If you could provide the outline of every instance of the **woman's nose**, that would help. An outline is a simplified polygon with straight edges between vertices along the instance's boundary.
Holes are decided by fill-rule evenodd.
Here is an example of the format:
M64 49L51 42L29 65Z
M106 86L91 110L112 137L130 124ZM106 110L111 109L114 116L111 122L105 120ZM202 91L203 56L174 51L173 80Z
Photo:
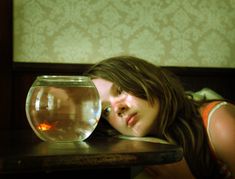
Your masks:
M128 106L124 103L126 102L122 102L118 101L120 102L116 101L113 101L112 103L111 101L111 105L113 109L115 114L120 117L122 117L124 114L128 109Z
M115 109L115 113L118 115L116 116L123 117L125 113L127 110L127 106L123 105L118 105Z
M126 102L126 96L121 96L119 97L111 97L110 99L111 105L114 111L117 116L122 117L128 109L129 108Z

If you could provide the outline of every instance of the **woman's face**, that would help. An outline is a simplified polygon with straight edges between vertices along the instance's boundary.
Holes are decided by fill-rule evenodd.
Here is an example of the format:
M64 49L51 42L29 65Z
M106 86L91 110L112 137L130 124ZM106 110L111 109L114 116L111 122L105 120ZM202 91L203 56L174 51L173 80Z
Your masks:
M157 116L159 111L159 102L157 99L153 105L152 105L146 100L136 97L124 91L120 90L120 88L113 83L109 81L103 79L97 78L99 79L92 79L99 93L102 103L102 114L105 119L117 130L121 133L125 135L138 136L143 136L156 133L155 129Z

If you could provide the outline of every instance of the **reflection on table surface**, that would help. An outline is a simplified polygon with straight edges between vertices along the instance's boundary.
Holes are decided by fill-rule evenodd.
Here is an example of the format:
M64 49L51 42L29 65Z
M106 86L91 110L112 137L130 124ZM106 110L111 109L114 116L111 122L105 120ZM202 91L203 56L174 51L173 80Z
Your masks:
M33 170L56 170L70 168L77 169L99 167L118 167L142 165L161 164L175 162L181 160L183 155L181 148L174 145L155 143L143 141L122 139L114 137L92 136L83 142L63 143L51 143L38 140L33 133L22 131L15 133L1 133L0 142L1 142L0 153L0 172L13 172Z

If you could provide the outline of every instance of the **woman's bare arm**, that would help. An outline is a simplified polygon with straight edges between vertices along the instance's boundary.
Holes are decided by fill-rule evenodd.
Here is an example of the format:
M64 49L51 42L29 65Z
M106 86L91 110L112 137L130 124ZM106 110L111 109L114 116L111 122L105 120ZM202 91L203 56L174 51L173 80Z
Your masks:
M235 106L231 104L221 106L218 110L216 110L212 116L211 121L210 127L209 132L210 130L211 141L213 146L215 150L216 156L222 161L227 164L227 165L232 173L232 178L235 178Z

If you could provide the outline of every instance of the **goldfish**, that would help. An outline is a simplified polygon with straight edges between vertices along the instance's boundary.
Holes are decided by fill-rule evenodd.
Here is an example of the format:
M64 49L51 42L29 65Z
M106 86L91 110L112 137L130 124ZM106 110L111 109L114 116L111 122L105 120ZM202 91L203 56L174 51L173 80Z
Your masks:
M38 125L37 128L42 131L46 131L51 129L52 127L52 125L44 123L42 123Z

